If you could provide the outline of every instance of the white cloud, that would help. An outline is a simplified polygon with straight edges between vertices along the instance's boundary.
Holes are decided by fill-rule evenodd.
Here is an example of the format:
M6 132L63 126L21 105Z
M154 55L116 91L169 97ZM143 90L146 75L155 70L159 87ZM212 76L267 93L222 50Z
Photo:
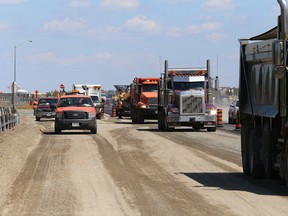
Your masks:
M229 38L230 37L226 34L220 33L213 33L207 36L207 38L208 40L213 41L223 41Z
M236 2L235 4L234 0L207 0L203 5L202 3L202 8L210 10L217 10L221 9L222 10L231 9L236 7Z
M159 33L160 31L160 26L154 21L144 16L136 16L126 21L125 26L130 29L134 29L148 32Z
M73 32L76 30L81 29L85 27L85 21L82 19L77 19L73 20L68 18L63 19L65 20L53 20L49 22L44 24L43 29L43 31L54 32Z
M69 6L72 7L77 8L82 7L86 7L90 5L90 0L70 0Z
M88 32L88 34L92 36L105 37L117 34L121 32L121 28L112 26L105 26L103 27L99 27L91 29Z
M208 22L206 23L205 23L197 25L195 24L184 27L174 27L170 28L167 34L168 36L177 37L189 35L193 34L197 34L205 32L214 31L220 28L221 23L217 22Z
M192 0L160 0L161 2L168 3L188 3L194 1Z
M26 0L0 0L0 4L17 4L28 1Z
M7 32L12 30L12 28L9 24L1 23L0 24L0 32Z
M27 57L27 60L31 62L39 64L40 63L45 63L57 65L71 65L87 63L92 63L96 61L106 61L112 58L112 54L106 52L100 53L96 53L95 55L91 56L87 56L83 55L70 57L59 57L54 54L55 53L49 52L45 52L47 53L40 53L40 54Z
M106 6L104 7L115 8L136 8L140 5L139 0L101 0L101 5Z

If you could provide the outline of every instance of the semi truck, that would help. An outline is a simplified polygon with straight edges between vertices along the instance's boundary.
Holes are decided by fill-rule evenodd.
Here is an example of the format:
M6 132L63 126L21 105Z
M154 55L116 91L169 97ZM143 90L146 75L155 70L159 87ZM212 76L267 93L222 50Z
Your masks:
M119 113L119 100L122 100L122 110L123 108L122 115L125 116L130 116L130 85L114 85L115 89L116 89L115 93L113 97L113 105L115 106L116 110L116 115L120 114Z
M180 68L168 68L168 62L166 59L164 74L162 73L159 81L158 90L158 129L163 130L168 130L171 128L186 126L184 127L191 127L195 130L206 129L210 132L216 131L217 113L217 109L211 102L211 90L213 80L210 76L210 62L208 59L206 67ZM218 77L215 81L218 81Z
M157 107L158 87L158 82L159 78L158 77L144 78L135 77L132 82L130 86L131 96L131 118L133 123L143 123L145 119L157 119L158 113Z
M239 39L240 45L240 62L239 85L239 111L241 126L241 148L243 172L246 176L251 176L255 178L269 178L279 176L286 182L286 186L288 186L288 135L287 130L288 124L287 120L288 108L288 100L287 51L288 29L288 9L286 0L278 0L281 10L281 14L278 18L278 26L262 34L246 39Z
M96 108L96 113L97 119L101 119L101 112L103 108L102 106L101 99L101 85L99 84L73 84L72 87L72 91L75 93L83 94L85 95L89 95L92 99Z

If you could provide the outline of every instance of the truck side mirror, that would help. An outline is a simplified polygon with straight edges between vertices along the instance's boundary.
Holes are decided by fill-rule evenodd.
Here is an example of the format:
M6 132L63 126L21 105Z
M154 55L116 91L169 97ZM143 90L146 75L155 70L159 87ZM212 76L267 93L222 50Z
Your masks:
M280 79L284 77L285 73L285 67L283 59L284 58L283 41L277 40L272 43L272 62L274 66L273 74L276 78Z

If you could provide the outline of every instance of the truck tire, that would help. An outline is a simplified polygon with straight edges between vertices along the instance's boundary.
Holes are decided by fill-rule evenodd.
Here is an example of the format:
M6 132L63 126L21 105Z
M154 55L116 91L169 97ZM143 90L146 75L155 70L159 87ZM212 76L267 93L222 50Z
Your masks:
M91 134L97 134L97 128L97 127L90 130Z
M163 116L162 112L164 111L160 110L158 112L158 129L162 131L164 130L164 129L163 118L162 120Z
M216 132L216 127L211 127L207 128L207 131L210 132Z
M244 175L249 176L250 176L250 161L249 144L249 140L252 127L252 120L247 118L243 120L241 131L241 149L242 163L243 171Z
M40 121L40 117L36 117L36 121Z
M286 187L288 187L288 146L286 142L285 148L284 155L285 153L284 159L285 157L285 164L284 168L285 166L284 170L285 168L284 172Z
M261 135L260 130L257 128L252 128L249 139L249 155L250 155L249 159L250 163L250 175L255 178L260 178L264 176L264 168L262 163L261 162L260 156L261 138L262 138Z
M131 108L131 117L132 123L135 123L133 124L137 123L136 115L135 112L135 108Z
M61 133L61 129L58 127L57 126L55 123L54 130L55 134L60 134Z
M263 163L264 171L266 178L271 178L272 172L272 143L270 129L269 124L267 121L264 125L262 136L263 144L263 154L262 159L263 157Z

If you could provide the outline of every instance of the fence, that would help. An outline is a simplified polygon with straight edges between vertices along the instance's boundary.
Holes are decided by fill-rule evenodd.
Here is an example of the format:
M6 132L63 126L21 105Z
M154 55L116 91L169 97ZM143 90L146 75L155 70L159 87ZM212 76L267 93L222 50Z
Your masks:
M16 109L11 106L12 107L0 107L0 131L3 131L11 129L15 127L19 122L19 116Z

